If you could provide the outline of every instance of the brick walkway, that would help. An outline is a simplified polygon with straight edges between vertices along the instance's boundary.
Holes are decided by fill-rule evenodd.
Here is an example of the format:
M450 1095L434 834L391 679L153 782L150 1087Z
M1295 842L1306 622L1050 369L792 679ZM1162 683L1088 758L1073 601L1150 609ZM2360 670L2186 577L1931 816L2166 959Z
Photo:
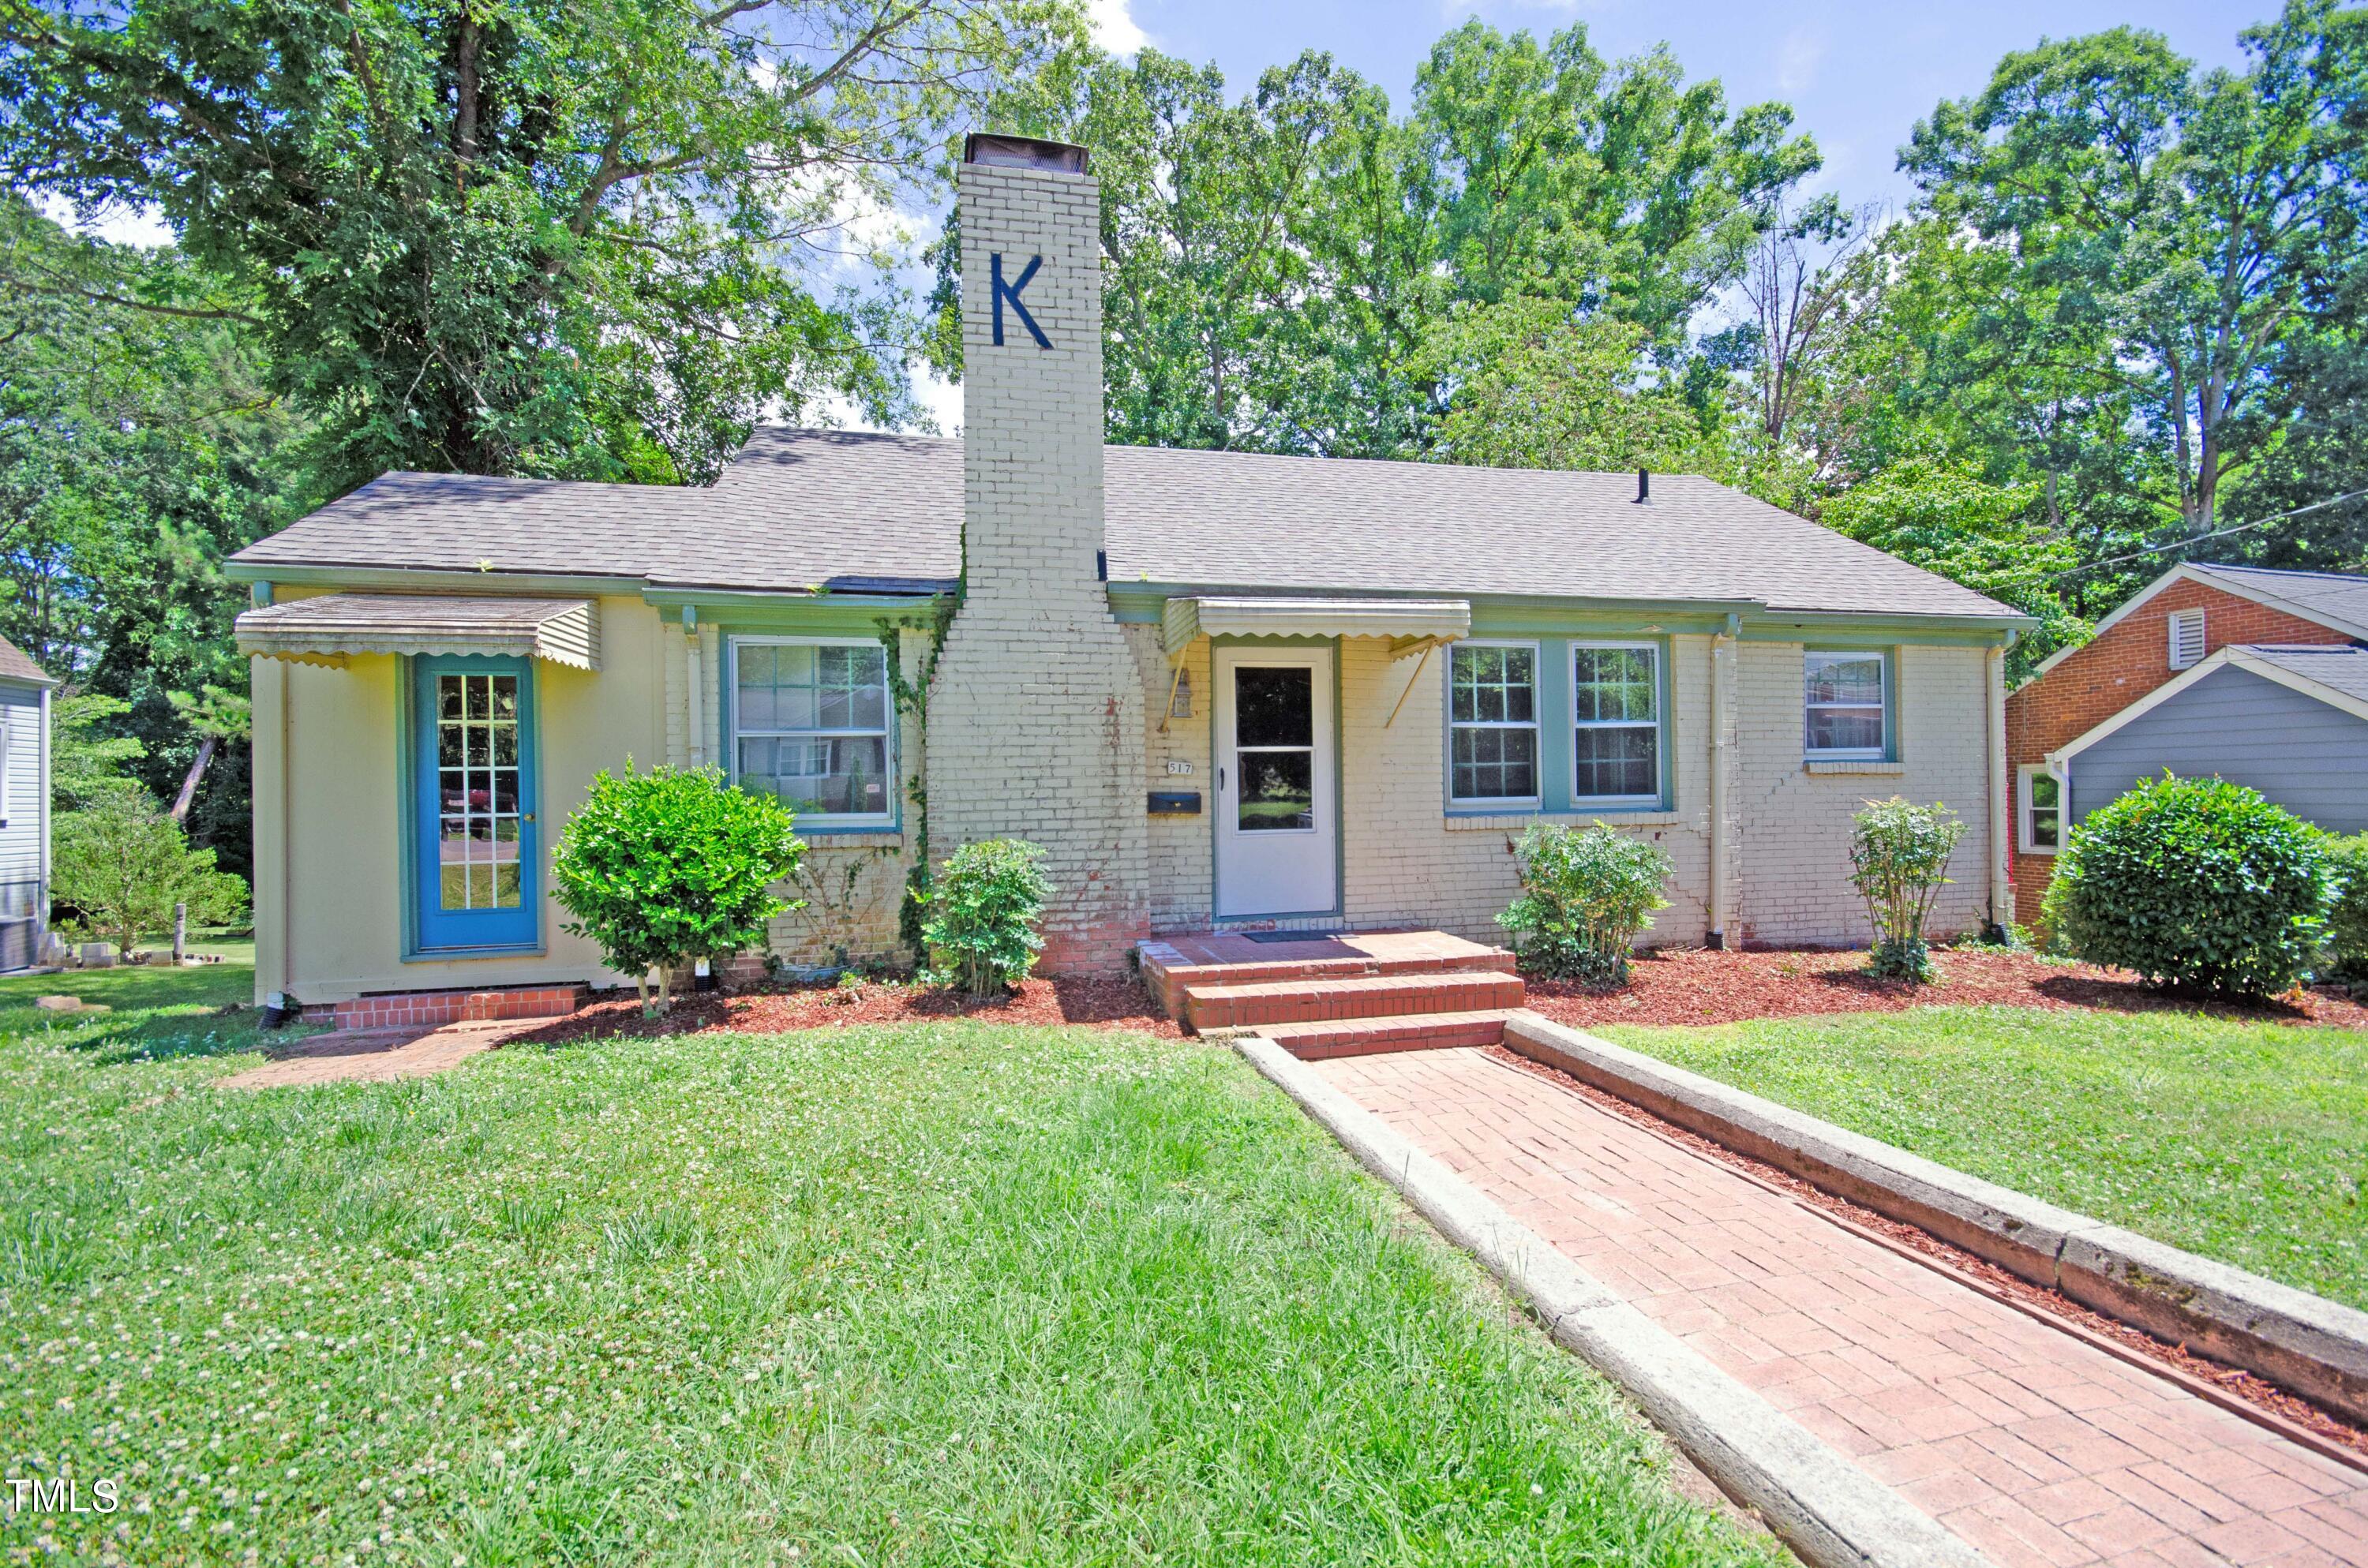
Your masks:
M1831 1222L1819 1212L1534 1076L1467 1049L1326 1060L1315 1068L1675 1335L2004 1567L2108 1563L2119 1568L2193 1568L2218 1563L2306 1568L2368 1568L2368 1474L2319 1456L2140 1369Z
M463 1022L428 1028L332 1031L297 1040L276 1061L220 1080L219 1087L245 1089L315 1085L344 1081L387 1082L443 1073L517 1035L550 1021L540 1018Z

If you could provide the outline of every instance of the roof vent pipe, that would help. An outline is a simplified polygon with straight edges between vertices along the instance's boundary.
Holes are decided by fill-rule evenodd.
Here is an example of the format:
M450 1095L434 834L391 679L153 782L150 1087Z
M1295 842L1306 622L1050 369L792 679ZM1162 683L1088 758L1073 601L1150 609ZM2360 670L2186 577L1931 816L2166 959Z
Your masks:
M1649 489L1650 478L1649 470L1640 468L1637 474L1638 486L1634 504L1642 505L1649 503Z

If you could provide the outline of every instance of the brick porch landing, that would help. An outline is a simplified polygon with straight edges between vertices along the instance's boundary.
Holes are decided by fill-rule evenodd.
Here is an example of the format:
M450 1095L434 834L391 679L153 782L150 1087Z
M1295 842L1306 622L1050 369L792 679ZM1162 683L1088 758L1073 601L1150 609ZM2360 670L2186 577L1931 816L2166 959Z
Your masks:
M2179 1386L1835 1223L1823 1213L1530 1074L1474 1051L1438 1051L1323 1063L1316 1071L1668 1330L2003 1568L2368 1568L2368 1474L2305 1449Z
M1283 941L1257 941L1238 932L1224 931L1175 936L1144 942L1138 949L1143 976L1165 1013L1191 1033L1214 1028L1254 1028L1303 1058L1496 1043L1502 1039L1503 1017L1525 1000L1511 952L1429 929L1305 937Z

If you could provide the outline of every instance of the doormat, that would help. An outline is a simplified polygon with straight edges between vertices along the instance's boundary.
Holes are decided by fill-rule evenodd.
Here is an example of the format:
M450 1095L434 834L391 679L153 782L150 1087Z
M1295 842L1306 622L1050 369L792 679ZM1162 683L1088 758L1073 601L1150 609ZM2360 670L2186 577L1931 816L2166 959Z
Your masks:
M1342 931L1271 930L1268 931L1246 931L1235 933L1255 943L1268 944L1320 941L1336 939L1348 934Z

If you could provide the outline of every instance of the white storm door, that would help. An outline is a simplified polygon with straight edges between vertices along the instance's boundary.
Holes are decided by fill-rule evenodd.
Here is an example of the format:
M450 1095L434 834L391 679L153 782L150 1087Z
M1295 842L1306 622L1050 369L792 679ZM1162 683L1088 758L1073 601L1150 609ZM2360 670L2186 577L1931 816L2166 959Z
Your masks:
M1220 917L1331 913L1338 907L1338 827L1332 651L1328 648L1219 647L1212 656L1214 757L1217 772L1214 804L1215 915Z

